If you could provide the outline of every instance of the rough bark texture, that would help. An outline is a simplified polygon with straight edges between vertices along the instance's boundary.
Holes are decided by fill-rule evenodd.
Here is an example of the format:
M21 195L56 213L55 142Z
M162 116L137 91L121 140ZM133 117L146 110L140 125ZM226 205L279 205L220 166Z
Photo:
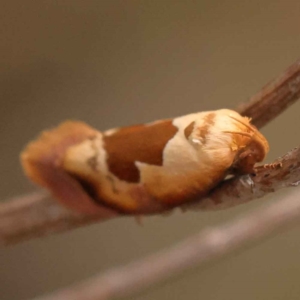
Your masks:
M241 114L252 118L252 123L259 128L264 126L276 117L291 105L298 100L300 93L300 60L298 60L288 68L278 77L265 86L255 95L246 102L241 104L236 110Z

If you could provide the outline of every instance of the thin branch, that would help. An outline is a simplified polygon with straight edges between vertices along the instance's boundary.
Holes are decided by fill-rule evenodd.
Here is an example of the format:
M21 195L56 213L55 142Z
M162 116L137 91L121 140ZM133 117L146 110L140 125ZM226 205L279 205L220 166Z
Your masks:
M295 221L300 222L300 212L299 189L284 199L263 208L260 208L235 220L219 226L205 229L197 234L170 248L148 256L122 267L117 267L95 277L78 284L63 289L48 296L35 299L38 300L105 300L119 297L130 296L154 284L167 279L196 266L198 267L208 262L232 252L258 240L267 237L276 231L285 229Z
M259 128L264 126L280 114L291 105L299 99L300 95L300 60L298 60L284 71L279 77L272 81L264 87L255 95L246 102L241 104L237 109L238 112L252 118L252 123Z
M0 243L7 244L19 242L30 238L37 237L52 233L56 233L101 220L111 218L111 216L106 216L97 217L77 214L62 207L47 194L41 193L34 193L34 194L22 196L6 203L0 204ZM276 79L265 87L248 102L239 107L238 111L242 114L253 118L253 122L256 126L261 127L274 118L297 100L300 94L300 63L298 60ZM234 188L234 183L231 183L227 190L238 191L244 193L243 188ZM224 197L226 197L226 190L217 197L223 197L221 194L225 192Z
M0 244L11 244L24 240L58 232L62 232L67 230L95 222L100 218L105 219L101 216L92 216L82 215L75 212L71 211L60 205L45 191L39 191L27 195L18 197L5 202L0 205Z
M83 225L105 219L105 216L89 216L76 213L61 206L50 198L46 193L40 192L4 203L0 207L0 241L4 244L9 244L18 242L22 240L63 231ZM216 208L226 207L236 205L262 197L281 188L293 186L300 180L300 148L295 148L284 156L276 160L273 164L279 166L278 168L258 168L256 177L247 175L231 179L218 186L207 199L202 199L201 201L185 205L184 208L191 209L199 208L202 209L209 209L211 205ZM106 217L111 219L111 216Z

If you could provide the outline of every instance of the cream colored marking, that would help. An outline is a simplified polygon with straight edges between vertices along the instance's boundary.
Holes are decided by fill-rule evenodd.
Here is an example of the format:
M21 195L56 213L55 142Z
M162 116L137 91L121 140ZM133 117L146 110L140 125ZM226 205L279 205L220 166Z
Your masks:
M195 144L196 144L200 145L201 143L199 140L194 138L195 139L190 140Z
M217 128L213 131L210 129L207 135L207 145L201 147L201 139L197 139L195 135L198 126L204 126L203 116L212 112L207 112L192 114L174 119L173 124L179 129L175 135L167 144L163 153L163 167L151 166L138 162L135 162L141 173L141 181L145 183L152 193L156 195L172 194L176 190L190 190L196 188L200 190L207 188L207 185L211 185L211 175L222 170L221 173L231 166L234 156L230 147L232 139L230 135L224 135L221 130L224 124L224 120L229 120L224 128L233 129L232 121L224 113L218 114L217 110L215 120ZM186 139L184 135L184 129L195 120L194 130L191 136L199 141L196 143ZM201 178L201 182L197 182L197 178ZM209 148L214 151L208 151Z
M103 132L103 133L105 136L109 136L113 134L119 130L121 128L119 127L117 128L115 128L109 129Z

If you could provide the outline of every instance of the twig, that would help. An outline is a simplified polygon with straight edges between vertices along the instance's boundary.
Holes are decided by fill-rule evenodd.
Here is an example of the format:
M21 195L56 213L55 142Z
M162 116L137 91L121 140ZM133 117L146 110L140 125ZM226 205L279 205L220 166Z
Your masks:
M1 205L0 208L0 241L4 244L9 244L18 242L22 240L63 231L83 225L105 219L105 216L93 216L82 215L68 210L53 201L46 193L40 192L34 194L15 199ZM203 199L198 202L186 205L185 208L192 209L198 208L203 209L209 209L211 203L214 203L213 207L222 208L223 205L227 207L244 203L263 196L284 187L294 186L295 182L300 181L300 148L295 148L284 156L272 163L281 167L276 168L259 168L255 177L247 175L231 179L218 186L207 199ZM111 219L111 216L106 217Z
M218 227L208 228L178 244L173 247L141 259L130 264L110 270L93 278L76 285L71 286L48 296L35 299L37 300L105 300L119 297L130 296L156 283L169 278L186 270L203 264L225 255L231 252L260 239L265 238L276 231L284 229L295 221L300 222L300 212L299 189L284 199L263 208L258 209L233 221L229 222Z
M51 233L55 233L74 228L82 225L109 218L104 216L100 218L76 214L63 208L49 197L47 194L39 194L26 195L9 202L0 204L0 243L4 244L15 243L27 239L44 235ZM239 107L238 111L242 114L253 118L253 123L260 127L264 125L275 117L298 99L300 92L300 63L298 60L276 79L265 87L247 103ZM234 189L233 182L228 189ZM243 193L242 188L239 192Z
M297 101L300 95L300 60L298 60L284 71L279 77L272 81L264 87L255 95L246 102L241 104L237 109L237 111L244 115L251 117L253 124L260 128L264 126L279 115L281 113L296 101Z
M9 244L19 242L23 240L46 235L57 232L62 232L66 230L94 222L101 217L103 220L103 216L92 216L82 215L69 210L60 205L46 192L42 191L38 191L24 196L17 197L0 205L0 244Z

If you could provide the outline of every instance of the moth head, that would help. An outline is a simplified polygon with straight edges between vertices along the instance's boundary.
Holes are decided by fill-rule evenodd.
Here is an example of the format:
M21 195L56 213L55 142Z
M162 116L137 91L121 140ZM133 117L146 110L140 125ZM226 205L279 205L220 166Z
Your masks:
M269 149L268 142L255 126L251 124L251 119L243 116L236 112L228 109L222 109L220 110L207 112L198 119L193 120L189 125L185 127L184 132L185 136L193 146L201 152L202 157L208 156L224 168L228 169L229 173L240 174L246 174L253 173L255 163L261 162L266 155Z
M262 162L269 150L269 145L266 139L258 130L255 126L250 123L251 119L249 118L241 116L237 114L229 116L232 120L236 122L236 131L227 131L223 133L227 133L232 134L232 144L231 146L232 150L236 152L235 158L231 169L233 173L245 174L254 173L254 165L259 162Z

